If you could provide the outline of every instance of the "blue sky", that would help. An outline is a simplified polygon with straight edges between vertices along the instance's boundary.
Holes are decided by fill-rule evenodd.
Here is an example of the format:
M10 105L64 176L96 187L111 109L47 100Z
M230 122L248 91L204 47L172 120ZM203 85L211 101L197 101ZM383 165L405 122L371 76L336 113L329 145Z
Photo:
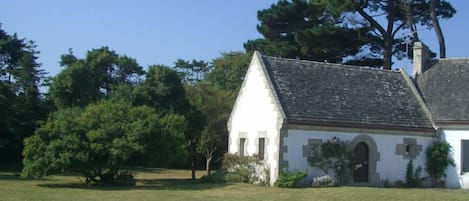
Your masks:
M21 37L34 40L38 46L40 53L39 61L43 64L43 68L53 76L61 70L58 64L61 54L67 53L68 48L72 48L76 55L83 57L87 50L107 46L119 53L135 58L144 67L153 64L159 64L172 65L177 58L210 60L219 56L222 51L243 50L243 43L249 39L261 37L256 28L258 21L256 17L257 10L267 8L277 0L251 0L247 1L233 0L216 1L212 0L173 0L169 1L157 0L152 1L148 0L46 0L42 1L32 0L10 0L2 2L0 9L0 21L2 28L11 34L16 32ZM469 32L469 1L455 0L450 1L458 11L454 18L441 21L446 39L448 57L469 57L469 40L467 36ZM435 52L439 48L434 33L420 28L420 34L424 42L428 44ZM395 67L407 67L408 72L411 65L407 62L396 62Z

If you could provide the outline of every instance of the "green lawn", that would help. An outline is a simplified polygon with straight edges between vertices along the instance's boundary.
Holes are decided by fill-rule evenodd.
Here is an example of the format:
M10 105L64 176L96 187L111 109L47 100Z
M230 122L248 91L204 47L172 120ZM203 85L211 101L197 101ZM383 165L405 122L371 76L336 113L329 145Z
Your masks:
M232 200L238 201L261 200L378 200L382 201L391 200L424 200L428 201L435 200L469 200L469 191L459 190L431 189L405 189L383 188L353 187L318 188L286 189L256 186L247 184L207 184L188 180L190 171L176 170L145 169L137 172L137 186L133 188L120 187L88 186L81 183L82 179L77 176L56 176L48 177L42 180L21 180L11 172L0 172L0 200L64 200L68 201L103 200L135 200L139 201L150 200Z

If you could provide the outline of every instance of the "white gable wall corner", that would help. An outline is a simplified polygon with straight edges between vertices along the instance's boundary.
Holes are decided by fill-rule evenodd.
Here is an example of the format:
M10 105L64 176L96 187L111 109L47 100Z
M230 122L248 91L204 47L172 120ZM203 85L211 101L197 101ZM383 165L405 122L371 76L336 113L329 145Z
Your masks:
M363 141L369 147L369 162L368 183L363 184L355 183L359 185L380 186L384 180L392 184L399 180L405 181L405 175L407 164L411 158L413 160L414 168L420 167L424 170L425 166L425 150L433 144L434 138L430 136L400 135L393 135L376 132L347 132L340 129L335 132L333 128L328 131L324 130L305 130L289 129L283 140L286 151L283 152L281 157L284 161L285 167L288 171L294 171L298 170L307 172L308 176L307 183L311 182L313 177L325 175L324 172L316 168L312 168L304 154L300 154L305 151L304 147L308 146L308 143L315 140L323 142L330 140L335 136L341 140L350 142L353 150L353 146ZM400 153L402 145L410 139L414 141L419 149L415 151L416 156L414 158L408 157ZM423 175L426 172L422 171Z
M456 166L449 166L446 170L446 187L453 188L460 188L469 189L469 172L464 172L462 167L463 165L463 159L467 157L463 157L463 149L462 144L463 140L469 140L469 126L453 126L449 127L439 127L440 140L446 141L451 145L452 149L452 156Z
M228 124L229 134L229 143L228 152L233 154L240 153L240 138L245 138L244 155L257 155L259 150L258 146L259 138L265 138L264 162L265 168L270 170L269 177L272 185L277 178L279 170L279 139L280 133L285 117L282 109L279 105L278 99L272 87L269 76L267 74L260 54L256 51L251 62L239 93L234 105Z

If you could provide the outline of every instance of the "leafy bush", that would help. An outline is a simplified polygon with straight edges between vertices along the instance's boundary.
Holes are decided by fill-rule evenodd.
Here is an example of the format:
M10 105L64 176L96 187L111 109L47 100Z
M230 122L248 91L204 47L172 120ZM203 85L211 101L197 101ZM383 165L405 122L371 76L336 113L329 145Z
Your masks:
M336 184L334 178L328 175L324 175L322 176L313 178L312 187L326 187L335 186Z
M289 188L296 187L298 182L299 181L303 178L307 176L307 174L306 173L302 171L286 172L282 171L282 172L277 179L274 185L277 187L285 188Z
M269 183L268 173L268 169L266 169L256 156L240 156L233 154L225 154L222 167L226 171L226 175L224 176L224 180L230 182L256 183L260 183L267 184Z
M226 176L227 176L227 172L224 170L219 170L215 172L210 174L211 175L205 175L200 178L200 179L202 182L215 183L220 183L225 182L227 181Z
M36 130L35 134L25 139L24 157L23 161L24 167L22 173L22 178L36 178L46 175L68 171L82 173L87 182L104 183L113 183L115 179L129 180L130 176L126 174L119 175L119 170L135 157L145 158L152 158L153 163L164 164L174 160L174 156L183 151L184 130L186 122L183 116L172 114L159 115L155 110L146 106L135 107L127 103L114 103L107 101L103 101L89 105L84 109L62 109L52 114L46 123Z
M398 188L402 188L406 187L406 183L402 182L404 181L399 180L395 182L395 186Z
M450 157L452 148L450 144L446 142L436 142L426 150L426 167L425 169L430 176L432 180L432 185L437 186L442 183L440 180L442 177L446 177L445 170L450 165L455 166L453 159Z
M405 180L407 188L408 187L417 187L421 186L422 178L420 177L421 173L421 167L418 167L414 172L413 162L414 161L410 160L407 165L406 172L406 176Z
M333 171L333 175L336 177L335 180L337 184L341 184L346 183L349 178L351 174L352 160L352 154L347 148L349 143L342 141L335 137L334 138L323 143L320 145L321 150L314 155L309 157L308 160L311 166L320 168L322 170L327 174L330 174L331 169Z
M381 181L382 187L383 187L387 188L392 187L392 186L389 180L386 179Z

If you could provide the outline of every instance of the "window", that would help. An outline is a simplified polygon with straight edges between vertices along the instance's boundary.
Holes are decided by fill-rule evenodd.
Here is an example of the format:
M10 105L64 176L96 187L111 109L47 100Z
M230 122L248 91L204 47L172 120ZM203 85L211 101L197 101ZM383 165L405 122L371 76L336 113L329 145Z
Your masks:
M246 138L240 138L239 151L240 156L244 156Z
M258 151L258 156L259 160L264 160L265 146L265 138L259 138Z
M461 157L462 163L461 161L462 166L461 168L462 172L469 172L469 140L462 140L461 146Z
M405 148L406 150L405 151L406 153L404 154L410 154L411 152L411 148L412 144L406 144Z

